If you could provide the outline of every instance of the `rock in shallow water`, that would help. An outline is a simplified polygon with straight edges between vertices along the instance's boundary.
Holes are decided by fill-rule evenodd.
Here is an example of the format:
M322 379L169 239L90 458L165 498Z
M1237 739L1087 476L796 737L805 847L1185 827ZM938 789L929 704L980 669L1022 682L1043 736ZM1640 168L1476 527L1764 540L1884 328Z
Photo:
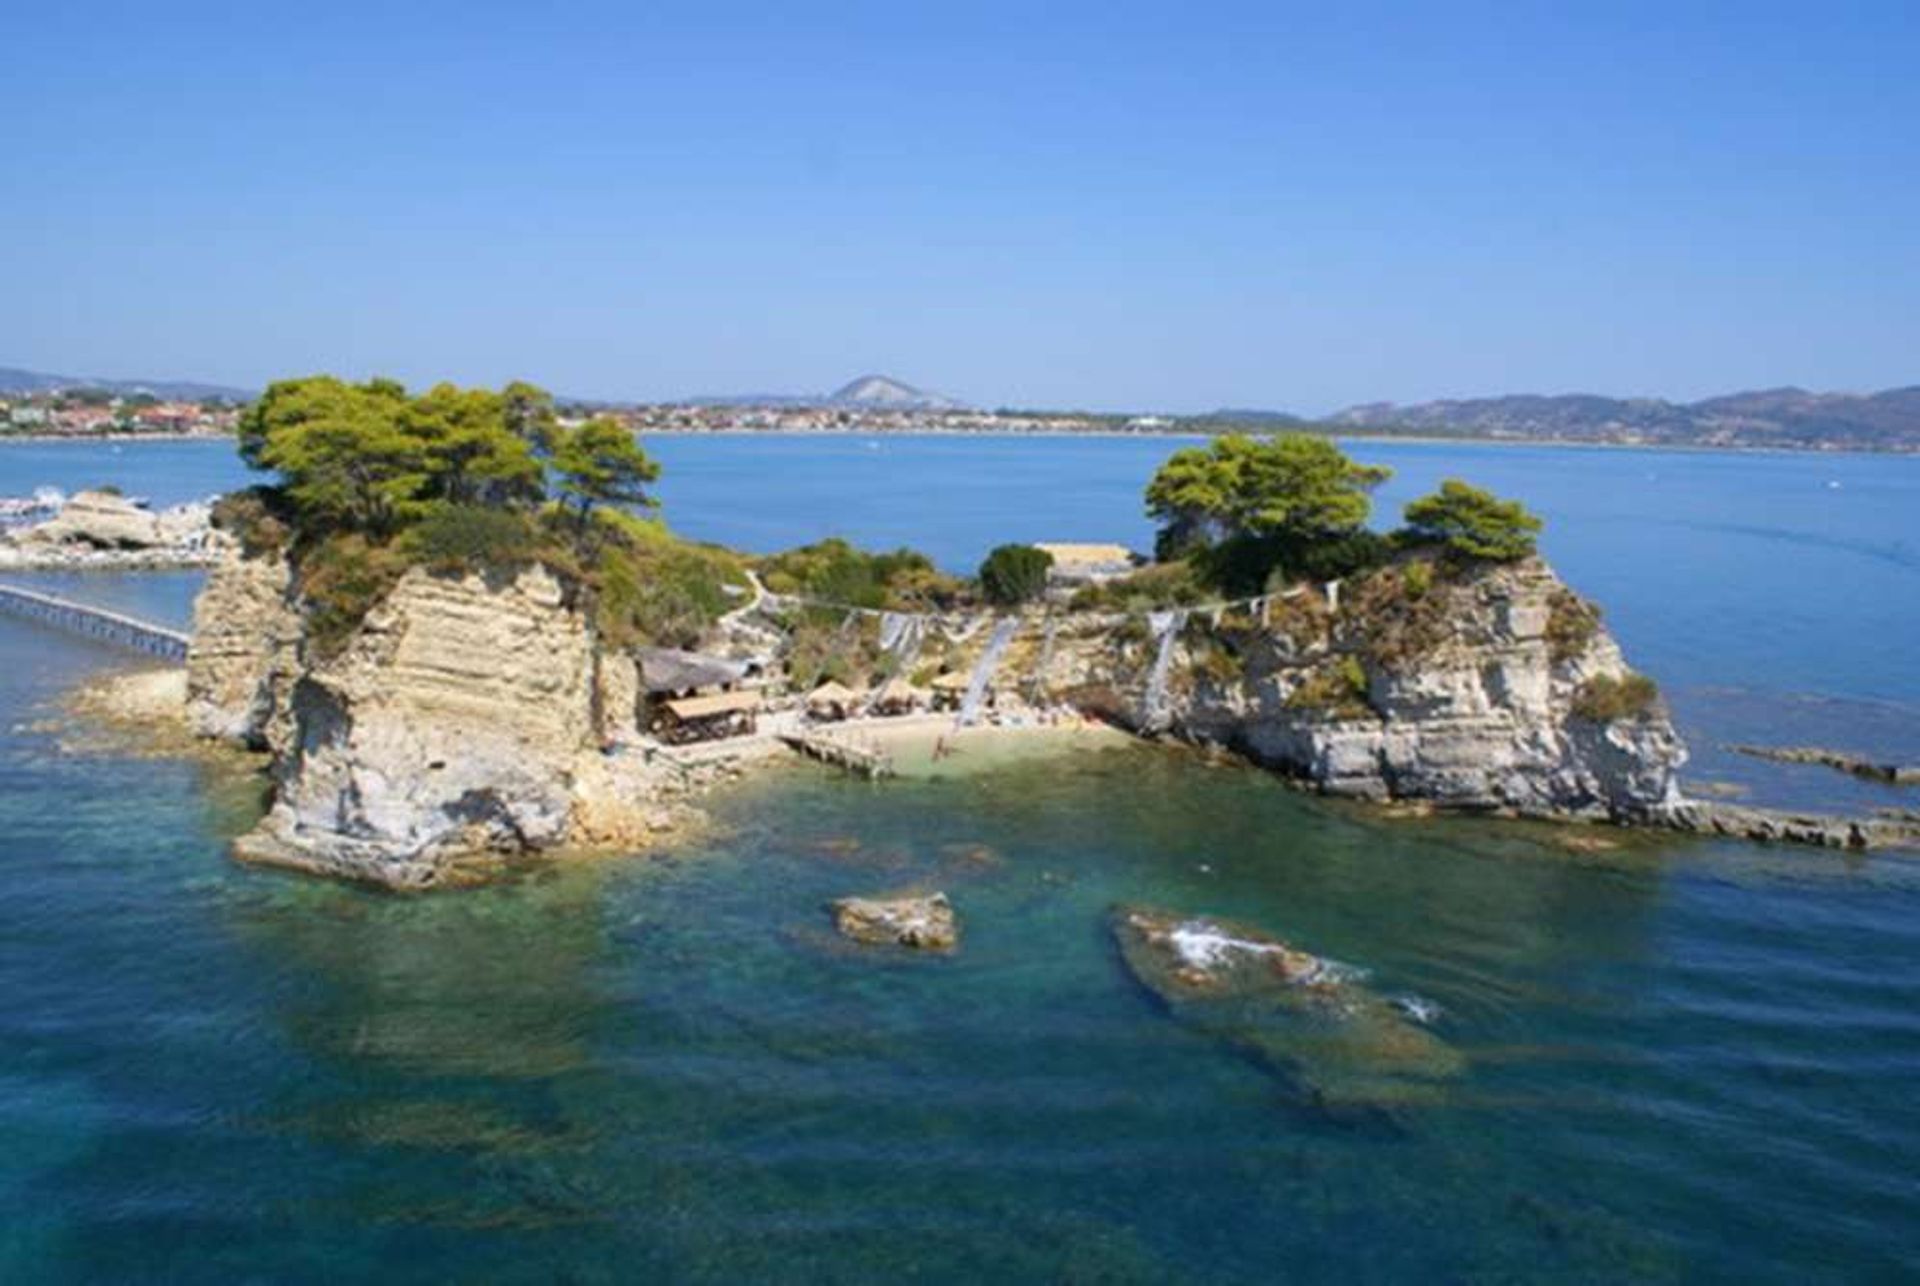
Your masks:
M1410 1015L1434 1011L1430 1003L1388 1000L1363 986L1361 972L1311 954L1251 927L1223 920L1139 907L1121 907L1114 912L1112 931L1129 972L1179 1020L1279 1073L1324 1107L1376 1107L1416 1099L1435 1082L1459 1074L1464 1063L1459 1054Z
M882 945L894 945L933 950L952 950L958 943L958 927L954 912L945 894L937 892L929 895L875 899L856 897L841 898L832 904L836 927L842 935L861 942Z

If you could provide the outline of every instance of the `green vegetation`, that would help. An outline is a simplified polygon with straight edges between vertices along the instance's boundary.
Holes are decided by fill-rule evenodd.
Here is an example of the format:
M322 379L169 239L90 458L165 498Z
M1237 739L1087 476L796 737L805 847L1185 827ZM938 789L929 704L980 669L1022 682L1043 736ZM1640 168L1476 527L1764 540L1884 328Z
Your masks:
M580 530L587 530L596 505L620 505L636 509L652 510L658 506L646 487L660 478L660 468L636 442L631 432L611 418L595 417L562 436L556 441L551 461L561 495L575 504Z
M1053 559L1050 553L1030 545L1004 544L992 550L979 568L978 577L983 595L991 604L1012 606L1028 602L1040 596L1045 590Z
M938 571L927 555L905 548L879 553L864 551L839 538L831 538L761 559L758 568L765 586L774 593L804 596L830 603L877 609L907 610L946 607L959 600L964 588L961 582Z
M1146 489L1146 512L1160 524L1155 553L1164 563L1184 559L1193 578L1214 593L1236 596L1270 592L1299 581L1325 582L1360 577L1404 558L1407 550L1434 545L1459 560L1513 561L1532 554L1542 521L1520 505L1454 479L1406 507L1407 526L1387 536L1368 528L1372 492L1391 475L1387 469L1352 461L1330 438L1292 432L1266 438L1232 434L1175 453L1160 468ZM1433 570L1415 572L1403 586L1415 598L1431 589Z
M649 641L688 645L729 605L724 587L744 580L744 564L732 553L679 540L660 525L625 511L656 507L649 489L660 469L619 422L602 417L564 428L548 393L518 382L499 392L440 384L415 397L392 379L355 383L319 376L276 382L239 420L239 449L249 465L278 474L279 486L256 487L222 499L215 519L252 553L286 549L293 559L314 640L323 650L340 643L410 567L445 574L508 574L539 564L585 600L602 635L617 643Z
M1264 439L1229 434L1207 445L1177 451L1158 471L1146 491L1148 514L1162 523L1163 554L1231 540L1282 537L1298 542L1343 535L1363 528L1370 510L1369 492L1390 477L1389 469L1355 463L1328 439L1290 434Z
M1469 559L1502 562L1517 561L1534 553L1542 521L1517 501L1501 499L1487 491L1455 479L1447 479L1436 492L1409 503L1405 508L1408 538L1416 542L1438 544L1457 556Z
M1294 709L1318 711L1340 718L1364 718L1372 712L1368 702L1369 685L1364 664L1353 655L1344 655L1314 671L1288 696L1286 704Z
M1599 630L1601 615L1599 607L1564 588L1555 590L1550 599L1548 619L1545 632L1550 658L1555 663L1567 662L1583 653Z
M1069 609L1074 611L1141 612L1176 606L1190 606L1205 601L1208 591L1193 567L1185 559L1149 565L1125 576L1082 587L1069 600Z
M1146 492L1147 513L1161 524L1155 551L1162 560L1186 556L1209 585L1230 593L1260 593L1281 570L1322 578L1348 575L1384 561L1390 550L1384 539L1366 530L1371 492L1391 475L1389 470L1352 461L1330 439L1291 433L1263 439L1235 434L1176 452L1155 474Z
M1584 683L1576 694L1572 706L1574 715L1598 723L1609 723L1640 718L1652 713L1656 708L1659 694L1657 686L1651 678L1637 673L1630 673L1619 679L1604 675L1595 676Z

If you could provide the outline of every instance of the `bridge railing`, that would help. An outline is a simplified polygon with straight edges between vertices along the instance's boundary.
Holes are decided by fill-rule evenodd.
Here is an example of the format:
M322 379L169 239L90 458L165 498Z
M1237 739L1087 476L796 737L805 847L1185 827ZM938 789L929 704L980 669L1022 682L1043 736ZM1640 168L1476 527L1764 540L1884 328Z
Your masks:
M42 622L74 633L172 661L185 661L190 637L186 633L109 610L77 602L59 596L0 583L0 612Z

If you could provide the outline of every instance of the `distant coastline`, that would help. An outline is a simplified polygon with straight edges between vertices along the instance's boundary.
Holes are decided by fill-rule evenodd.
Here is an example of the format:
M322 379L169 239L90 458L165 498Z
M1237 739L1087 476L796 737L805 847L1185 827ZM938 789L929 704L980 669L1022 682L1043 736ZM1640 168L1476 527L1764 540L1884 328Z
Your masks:
M1629 442L1566 438L1419 434L1384 432L1340 426L1308 425L1284 430L1326 436L1339 440L1439 446L1468 445L1520 448L1543 447L1603 450L1810 457L1843 456L1886 456L1908 458L1920 456L1920 446L1890 446ZM1019 429L1002 427L945 427L875 428L856 425L799 429L782 427L642 428L635 431L645 438L756 437L779 438L899 438L932 437L1203 441L1230 431L1258 434L1283 431L1277 427L1251 426L1198 429L1175 424L1164 428ZM111 444L150 442L231 442L231 435L222 433L160 432L69 433L0 433L0 445Z

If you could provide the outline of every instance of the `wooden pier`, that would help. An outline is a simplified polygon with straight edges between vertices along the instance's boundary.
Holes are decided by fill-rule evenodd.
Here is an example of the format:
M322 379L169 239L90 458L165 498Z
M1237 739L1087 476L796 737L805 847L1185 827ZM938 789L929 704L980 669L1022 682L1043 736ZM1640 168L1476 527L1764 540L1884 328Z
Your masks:
M190 638L186 633L50 594L0 583L0 612L34 620L87 637L174 662L185 662Z
M876 746L861 745L822 732L801 730L781 735L781 739L798 752L814 759L840 767L859 776L876 779L894 776L895 772L890 756Z

